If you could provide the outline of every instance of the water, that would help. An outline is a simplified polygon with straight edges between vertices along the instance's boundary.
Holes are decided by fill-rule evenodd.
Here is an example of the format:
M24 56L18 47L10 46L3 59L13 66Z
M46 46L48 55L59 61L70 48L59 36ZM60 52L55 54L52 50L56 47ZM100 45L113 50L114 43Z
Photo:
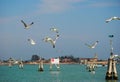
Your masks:
M75 64L73 65L68 65L64 64L66 65L61 65L60 67L60 71L55 71L55 69L54 67L54 71L49 71L49 65L44 65L44 72L38 72L38 65L26 65L25 64L24 69L19 69L17 65L16 65L11 68L10 68L7 66L0 66L0 82L120 82L120 80L115 81L111 80L113 81L106 81L105 78L107 67L102 67L96 68L96 71L94 72L89 72L86 70L84 65ZM119 79L120 77L120 65L117 65L118 77Z

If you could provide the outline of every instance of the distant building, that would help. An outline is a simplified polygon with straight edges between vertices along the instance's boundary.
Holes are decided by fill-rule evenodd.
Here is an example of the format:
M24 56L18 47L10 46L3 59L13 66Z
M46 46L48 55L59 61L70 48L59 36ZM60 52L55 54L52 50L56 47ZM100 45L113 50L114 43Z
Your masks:
M92 64L91 63L102 65L105 65L109 62L106 60L98 60L98 58L80 58L80 64L86 64L84 65L88 64Z
M69 58L65 58L60 62L63 63L69 63L73 61Z
M80 58L79 61L80 59L80 64L86 64L90 62L97 62L98 60L98 58Z

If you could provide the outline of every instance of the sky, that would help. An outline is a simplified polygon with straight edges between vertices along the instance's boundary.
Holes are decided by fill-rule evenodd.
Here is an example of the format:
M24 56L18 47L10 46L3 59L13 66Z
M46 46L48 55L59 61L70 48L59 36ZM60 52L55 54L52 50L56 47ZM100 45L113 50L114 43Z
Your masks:
M10 58L11 57L16 59L20 59L27 60L31 59L31 56L36 54L41 57L45 58L60 57L58 56L72 55L75 57L85 58L89 58L94 57L94 54L97 54L99 59L107 59L110 55L110 39L112 39L113 43L113 49L114 47L113 53L116 54L120 55L120 21L118 20L114 20L108 23L105 22L106 19L108 19L113 16L120 17L120 0L0 0L0 58L1 60ZM43 38L47 36L54 38L56 34L55 32L50 32L50 28L54 26L58 29L59 29L59 33L60 37L59 38L56 42L56 47L52 49L52 45L43 41ZM24 27L22 23L21 24L21 20L23 20L28 24L29 24L34 21L34 24L28 29L24 29ZM85 44L85 43L89 44L93 44L95 41L99 41L99 42L95 48L93 49L88 48ZM30 45L30 43L26 39L31 38L36 41L36 45ZM114 37L109 39L108 35L114 35Z

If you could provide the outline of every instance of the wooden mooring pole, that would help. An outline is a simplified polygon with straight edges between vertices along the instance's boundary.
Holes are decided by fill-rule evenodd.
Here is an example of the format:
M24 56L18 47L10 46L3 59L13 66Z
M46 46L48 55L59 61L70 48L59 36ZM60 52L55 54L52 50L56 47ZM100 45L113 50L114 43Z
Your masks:
M42 72L43 70L44 72L43 67L43 62L44 61L40 60L38 71Z
M116 62L113 57L110 57L108 60L108 64L107 71L105 79L108 80L118 80L118 78L116 66ZM111 56L113 56L113 53L111 53Z
M111 48L110 59L109 57L108 62L107 71L105 79L108 80L118 80L118 78L116 66L116 62L114 58L113 50L112 41L112 37L113 39L114 35L109 35L110 41L110 50Z

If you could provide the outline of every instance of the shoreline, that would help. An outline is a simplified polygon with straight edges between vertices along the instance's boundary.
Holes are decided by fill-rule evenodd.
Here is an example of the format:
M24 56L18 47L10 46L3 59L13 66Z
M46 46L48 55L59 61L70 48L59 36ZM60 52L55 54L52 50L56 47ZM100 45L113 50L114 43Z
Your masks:
M70 63L60 63L60 65L73 65L71 64L76 65L87 65L85 64L78 63L72 62L68 62ZM28 62L30 63L22 63L25 65L38 65L40 63L35 62L37 63L33 62ZM9 63L0 63L0 66L4 66L5 65L6 66L7 65L8 67ZM49 65L51 63L44 63L44 65ZM13 64L13 67L15 65L19 65L18 62L17 64ZM96 64L98 65L102 65L104 64ZM107 65L108 64L106 64L103 65Z
M22 63L25 65L38 65L40 63ZM63 65L66 64L66 65L69 64L67 65L72 64L80 64L78 63L59 63ZM9 63L0 63L0 66L7 65L9 65ZM45 65L49 65L51 63L44 63ZM12 64L15 65L20 65L18 64Z

